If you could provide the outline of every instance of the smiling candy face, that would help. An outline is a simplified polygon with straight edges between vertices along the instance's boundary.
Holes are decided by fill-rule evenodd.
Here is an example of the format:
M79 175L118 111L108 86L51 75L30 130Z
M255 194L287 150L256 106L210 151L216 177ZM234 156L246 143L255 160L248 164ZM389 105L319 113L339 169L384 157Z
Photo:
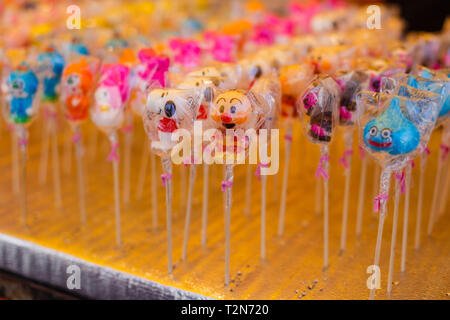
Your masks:
M364 143L372 150L376 152L385 152L394 155L406 154L415 150L419 144L421 136L419 131L414 124L403 115L400 106L399 98L395 97L391 101L388 108L379 116L369 121L364 127L363 136Z
M235 90L231 90L221 94L217 97L211 110L211 116L213 120L221 124L224 129L234 129L241 128L247 120L252 110L252 106L250 101L246 95L241 91Z

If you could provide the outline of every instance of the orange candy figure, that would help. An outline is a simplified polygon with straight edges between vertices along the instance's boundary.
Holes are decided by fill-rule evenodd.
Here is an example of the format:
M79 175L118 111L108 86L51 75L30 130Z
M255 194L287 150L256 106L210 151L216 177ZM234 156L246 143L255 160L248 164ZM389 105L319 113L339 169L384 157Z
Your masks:
M93 76L89 65L83 58L81 61L76 63L71 64L66 67L63 73L63 78L62 83L65 108L65 117L72 122L78 122L87 119L89 110L90 100L89 93L93 85Z

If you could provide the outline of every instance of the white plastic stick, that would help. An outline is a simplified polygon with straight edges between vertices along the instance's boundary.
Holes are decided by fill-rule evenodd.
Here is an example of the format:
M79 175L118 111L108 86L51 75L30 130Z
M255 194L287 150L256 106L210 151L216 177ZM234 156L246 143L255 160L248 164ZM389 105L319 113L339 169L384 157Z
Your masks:
M316 179L315 198L315 214L316 216L320 216L322 208L322 184L320 180L321 179Z
M19 180L19 161L18 146L17 137L13 130L12 132L11 130L11 142L12 164L12 185L13 191L15 195L18 195L20 191L19 188L20 185Z
M19 126L16 130L18 146L19 146L21 153L21 183L20 187L21 191L21 206L22 220L24 227L28 228L27 209L27 155L28 137L28 133L25 127Z
M379 220L376 244L374 260L374 264L375 268L379 268L380 264L381 247L383 230L384 222L387 212L387 200L381 199L379 200L380 204ZM389 191L389 187L391 174L391 170L388 168L384 168L381 174L380 179L380 191L379 195L388 195ZM377 272L375 271L372 276L372 287L370 290L370 300L373 300L375 298L375 294L376 288L375 284L381 280L377 278Z
M246 201L245 208L244 212L247 217L250 216L251 210L251 194L252 176L253 174L252 167L251 165L247 165L246 168L246 188L245 199Z
M127 119L127 129L125 133L124 132L125 138L124 163L124 172L123 199L125 204L128 204L130 200L130 190L131 168L131 155L132 147L133 133L132 126L133 122L133 118L131 113L129 113Z
M74 141L75 145L75 153L77 164L78 187L79 199L80 219L82 226L86 225L86 211L85 196L84 173L82 157L83 157L83 150L81 137L81 133L79 128L75 128L75 133L80 135L78 141Z
M113 167L114 186L115 202L115 215L116 237L116 242L117 246L121 246L121 220L120 197L120 191L119 168L119 162L113 159L112 161ZM117 132L113 132L109 138L112 146L118 142ZM118 153L118 147L117 150Z
M367 172L367 168L368 160L366 155L363 156L361 167L361 171L359 188L358 203L357 215L356 230L356 234L359 238L360 236L362 231L363 209L364 211L365 189Z
M286 207L286 200L288 184L289 172L289 165L290 161L291 147L292 127L288 127L286 131L286 136L290 138L285 139L285 164L283 174L283 179L281 192L280 207L279 217L278 230L278 236L282 237L284 230L285 213Z
M261 259L264 260L266 259L266 192L267 176L265 175L261 175L261 245Z
M426 165L427 156L425 152L423 152L421 156L420 168L418 169L420 170L419 183L418 200L417 209L416 228L415 233L415 250L419 249L420 245L421 231L422 211L423 203L424 179L425 175Z
M394 208L393 221L391 241L390 254L388 280L387 291L388 295L390 295L392 290L392 282L394 266L395 258L395 252L397 232L398 218L398 213L400 194L399 182L396 178L395 185L395 193Z
M189 183L187 201L184 232L183 244L182 255L182 260L185 261L187 256L187 252L189 233L190 224L191 220L192 202L193 191L195 182L196 166L193 164L190 165L189 178Z
M324 183L324 191L323 195L324 203L323 202L324 218L323 222L324 230L324 251L323 256L324 264L323 268L326 269L328 268L329 246L329 200L328 183L328 179L323 179ZM329 157L329 145L321 145L321 157ZM324 168L327 175L329 175L329 161L324 161Z
M342 223L340 247L340 251L342 254L345 250L346 246L347 232L348 214L349 200L351 176L352 160L352 155L347 156L344 154L348 160L347 161L349 167L345 169L345 187L343 204ZM353 131L350 133L343 136L346 142L346 150L352 150L353 140Z
M48 157L50 145L50 133L51 135L50 121L46 121L43 126L44 126L43 131L43 137L42 139L43 141L41 145L40 165L39 174L39 182L41 185L46 183L47 175L48 161Z
M408 232L409 205L410 199L410 195L411 173L412 167L411 163L408 163L406 167L406 187L405 194L404 215L403 226L402 243L401 266L401 272L405 272L407 242Z
M225 285L228 286L230 279L230 219L231 215L232 195L232 190L231 186L226 188L225 192L226 192L224 200L225 200L225 259ZM226 165L225 168L226 172L224 181L233 183L233 165Z
M50 134L52 139L52 151L53 173L53 179L55 198L55 205L59 210L62 206L61 183L59 160L58 144L57 137L57 128L55 119L51 118L49 125L51 128Z
M209 180L209 165L205 163L203 165L203 193L202 214L202 221L201 242L203 247L206 247L207 239L207 230L208 208L208 202Z
M72 161L72 143L71 138L72 140L72 134L70 130L67 130L65 140L64 160L63 161L64 170L66 173L70 173L71 169Z
M157 189L156 168L156 161L155 156L154 154L150 152L151 170L151 178L152 208L152 222L153 228L155 231L158 227L158 210L157 193Z
M162 160L163 173L170 176L165 180L166 188L166 215L167 237L167 241L168 263L168 274L172 274L173 269L172 256L172 194L171 190L172 186L172 163L170 157L163 157Z
M440 195L440 202L438 208L438 217L441 217L445 211L445 209L447 202L448 198L447 198L449 187L450 182L449 179L449 171L450 171L448 167L449 161L448 157L447 156L446 162L444 166L443 183L442 192Z
M136 199L140 199L142 198L145 181L147 168L148 164L149 155L148 142L146 141L145 140L141 157L139 173L137 185L136 190Z

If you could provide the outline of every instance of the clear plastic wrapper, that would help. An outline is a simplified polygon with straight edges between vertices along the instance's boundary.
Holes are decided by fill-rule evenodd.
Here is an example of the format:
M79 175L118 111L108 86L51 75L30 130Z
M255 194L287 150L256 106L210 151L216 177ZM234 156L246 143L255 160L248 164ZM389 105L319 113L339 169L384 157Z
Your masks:
M342 71L335 74L334 78L339 86L340 90L339 115L339 124L342 126L352 126L356 124L359 113L357 112L356 95L359 91L363 90L367 90L369 85L369 76L363 71L358 70L356 71Z
M61 104L63 111L64 117L68 120L70 124L76 125L87 120L89 113L89 109L92 104L92 94L95 87L95 82L100 65L100 62L95 58L87 56L72 56L72 60L68 62L63 72L61 83Z
M106 64L102 67L99 81L94 96L95 101L94 106L91 110L91 119L101 130L108 134L122 126L125 115L125 107L130 93L129 82L130 69L126 66L122 64L117 63L115 64Z
M153 89L166 87L168 83L168 72L170 61L166 55L156 54L151 48L143 48L138 53L138 57L139 61L132 71L130 100L129 104L133 112L139 116L142 116L144 111L148 93Z
M297 64L283 67L280 71L280 79L282 91L282 99L281 116L286 119L290 119L294 118L298 116L297 109L295 106L295 104L299 96L303 93L307 86L311 81L313 77L314 70L312 66L308 64Z
M43 102L57 102L59 95L59 86L61 79L65 63L63 56L56 50L55 46L48 46L45 50L45 52L40 54L37 59L38 66L37 67L37 72L39 76L43 81L43 89L42 98Z
M328 144L332 138L334 130L338 122L338 108L340 93L339 85L329 76L325 75L320 75L314 79L300 98L297 103L298 112L301 114L301 119L307 138L314 143Z
M5 66L3 72L2 86L3 106L3 114L6 121L11 124L14 125L28 126L37 116L42 92L42 88L36 73L29 65L22 63L18 67L11 69Z
M381 93L376 93L365 91L360 92L357 97L358 109L362 112L359 123L360 133L360 145L374 158L379 162L382 167L388 167L392 170L401 170L408 160L413 158L418 150L420 144L426 146L438 113L439 95L414 88L406 88L410 93L410 97L399 96Z
M151 142L151 148L156 154L162 157L169 157L172 149L177 143L177 141L171 141L172 133L181 127L192 133L194 122L199 105L200 98L197 91L169 88L171 89L156 89L151 91L148 96L145 111L143 116L144 128L148 137Z

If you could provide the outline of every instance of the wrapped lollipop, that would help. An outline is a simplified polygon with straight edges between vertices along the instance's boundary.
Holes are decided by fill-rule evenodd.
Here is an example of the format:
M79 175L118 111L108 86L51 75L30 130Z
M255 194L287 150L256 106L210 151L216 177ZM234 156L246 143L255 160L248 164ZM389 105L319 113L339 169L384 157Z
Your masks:
M83 57L73 58L65 68L63 72L61 90L61 102L64 117L68 122L73 133L72 142L75 146L75 152L77 163L78 189L79 197L80 219L83 226L86 222L85 188L83 164L82 160L83 152L81 128L81 124L87 120L89 116L89 109L92 104L95 83L98 78L98 71L100 66L99 61L94 58Z
M142 119L145 109L148 92L156 88L165 88L168 82L167 75L170 61L167 56L160 54L156 54L154 50L150 48L143 48L138 53L139 62L136 67L132 81L132 86L130 98L130 103L131 109L136 115ZM150 153L152 179L151 183L152 197L152 220L153 228L157 228L158 219L156 177L156 161L154 154ZM145 176L145 172L149 155L148 143L144 143L143 155L136 195L139 199L142 196Z
M435 105L439 102L435 95L431 96L424 93L420 99L395 96L384 94L378 95L365 91L358 93L358 108L362 111L367 111L360 118L360 131L361 145L382 167L382 173L380 179L380 194L375 198L374 211L380 211L376 248L375 252L374 265L379 266L382 235L388 197L389 186L391 173L402 169L419 149L420 144L425 145L436 119L438 109ZM370 298L374 299L375 289L371 289Z
M48 157L49 147L49 138L52 142L53 177L55 197L55 203L58 208L62 206L61 192L61 188L57 139L57 104L59 100L59 86L65 62L63 56L58 52L54 46L51 45L46 48L45 52L38 56L38 75L42 80L43 85L42 102L42 108L45 122L44 125L44 137L41 152L40 175L40 182L44 184L47 174Z
M438 116L437 123L439 122L440 116L446 115L441 110L446 108L449 103L450 82L446 80L441 80L437 79L433 80L423 78L419 76L407 75L398 75L397 77L391 78L383 78L382 90L393 92L403 96L420 98L426 94L422 90L430 93L427 95L434 94L439 95L440 102L436 104ZM405 199L402 248L401 271L405 272L406 260L407 236L408 232L407 225L408 225L409 207L410 187L412 162L406 167L406 174ZM422 205L424 174L427 156L429 151L425 143L421 147L421 158L420 175L418 201L418 208L416 226L416 242L417 248L420 237L421 210Z
M272 91L260 91L227 90L218 93L215 97L214 102L211 106L211 117L215 125L218 130L213 138L212 143L214 154L213 158L218 159L219 163L223 163L225 157L225 178L222 182L222 191L225 192L224 204L225 214L225 285L228 285L230 280L230 234L231 190L233 183L233 171L234 163L244 163L245 159L245 154L249 147L250 142L248 138L253 138L244 132L251 128L257 132L262 126L270 124L272 120L266 123L267 117L273 115L273 109L277 106L270 100L276 100L275 96L272 97ZM266 175L269 168L261 167L261 175ZM205 151L210 150L211 144L206 147ZM222 138L225 134L225 145ZM263 224L263 220L261 226L264 233ZM263 238L261 244L264 245Z
M281 111L281 118L286 128L284 137L285 143L285 163L281 193L278 232L279 236L283 236L285 215L287 188L288 184L290 155L293 136L292 133L292 128L293 122L297 120L298 114L295 105L299 95L303 93L306 87L312 79L313 75L313 67L308 64L304 64L300 65L291 65L283 67L280 72L280 79L282 92Z
M345 146L345 151L339 161L344 168L346 177L345 182L342 219L342 224L340 248L341 253L345 251L347 234L348 208L349 204L350 184L352 161L354 128L357 122L357 116L358 116L356 100L356 95L359 91L368 89L369 77L365 72L357 70L358 71L341 71L336 73L334 77L335 80L339 86L340 90L339 115L339 124L342 129ZM364 162L362 170L366 171L365 164Z
M167 232L168 254L168 271L170 275L173 269L172 256L172 162L171 155L174 148L177 144L178 137L172 137L176 132L180 128L193 132L193 125L198 107L198 98L194 97L191 90L173 89L155 89L149 93L143 118L144 122L144 128L151 143L151 150L161 157L163 170L161 177L163 184L166 188L166 218ZM183 155L187 158L191 155Z
M4 70L3 72L5 79L1 81L4 91L2 105L3 103L3 113L6 121L14 127L14 133L17 137L18 146L22 155L21 160L21 180L19 185L21 192L21 208L23 223L27 227L27 204L26 199L27 195L26 186L27 182L26 175L27 151L28 139L28 132L27 128L37 116L41 92L37 75L25 62L16 68L11 70Z
M329 149L329 143L331 142L335 127L338 120L338 108L340 93L338 85L330 76L322 75L313 80L299 100L298 107L298 111L302 116L301 118L306 136L312 143L316 143L320 145L321 153L319 164L316 174L316 178L322 177L324 181L324 268L328 268L328 205Z
M436 126L442 125L444 129L441 140L440 151L438 159L437 173L436 175L433 194L432 204L427 229L428 236L431 236L438 204L439 188L443 174L445 160L446 160L449 148L450 134L450 121L448 121L450 114L450 86L449 81L450 72L444 70L440 71L434 71L423 67L419 67L416 72L419 76L433 81L426 81L417 83L417 87L435 92L439 90L439 86L436 85L436 81L440 84L444 84L444 88L439 91L444 101L437 120L436 122ZM419 232L416 232L416 239L419 237L418 233L420 233L420 225L419 227ZM410 82L411 85L416 86L416 84ZM417 245L419 240L416 240L416 243Z
M125 119L125 108L129 95L129 68L121 64L117 63L115 64L107 64L103 65L98 85L95 92L95 102L94 106L91 110L91 119L98 128L105 133L110 141L111 146L111 150L107 160L113 163L115 203L116 237L116 241L117 245L121 245L120 203L119 179L118 160L119 162L118 149L119 144L117 130L122 126Z

